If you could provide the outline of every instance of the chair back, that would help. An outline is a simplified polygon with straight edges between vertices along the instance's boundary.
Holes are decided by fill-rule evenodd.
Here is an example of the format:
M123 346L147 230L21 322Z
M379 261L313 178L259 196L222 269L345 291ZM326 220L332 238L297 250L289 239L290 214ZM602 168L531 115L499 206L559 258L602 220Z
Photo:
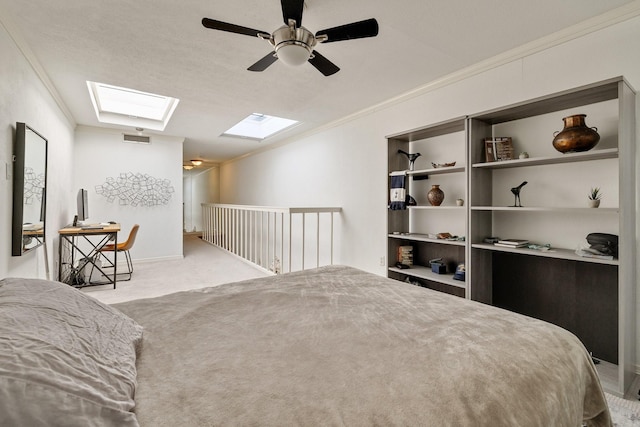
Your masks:
M139 224L135 224L132 228L129 235L127 239L118 249L123 251L126 250L130 250L134 243L139 228Z

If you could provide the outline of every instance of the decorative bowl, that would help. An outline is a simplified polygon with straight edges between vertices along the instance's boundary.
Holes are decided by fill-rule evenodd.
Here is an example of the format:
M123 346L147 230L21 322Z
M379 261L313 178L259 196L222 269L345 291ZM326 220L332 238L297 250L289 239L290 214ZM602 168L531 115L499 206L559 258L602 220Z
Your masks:
M433 168L437 168L450 167L455 166L456 162L454 161L455 162L436 164L438 163L431 163L433 167Z

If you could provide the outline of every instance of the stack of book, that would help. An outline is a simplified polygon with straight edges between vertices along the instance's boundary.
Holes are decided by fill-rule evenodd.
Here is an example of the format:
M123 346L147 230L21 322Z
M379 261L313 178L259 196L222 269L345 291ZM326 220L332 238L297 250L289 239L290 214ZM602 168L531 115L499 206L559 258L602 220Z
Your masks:
M413 265L413 247L411 246L399 246L398 249L398 262L399 262L406 265Z
M525 247L529 244L529 240L517 239L502 239L497 242L493 244L496 246L507 247L514 248Z
M592 258L599 259L608 260L612 260L614 259L613 255L611 255L605 254L597 250L590 248L579 248L574 252L578 255L582 257Z

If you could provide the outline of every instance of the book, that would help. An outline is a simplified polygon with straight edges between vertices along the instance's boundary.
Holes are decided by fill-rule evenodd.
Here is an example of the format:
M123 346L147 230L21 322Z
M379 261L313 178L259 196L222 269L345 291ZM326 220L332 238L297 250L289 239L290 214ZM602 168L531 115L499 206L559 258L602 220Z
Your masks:
M406 265L413 265L413 246L407 245L403 246L399 246L398 249L397 258L398 262L399 262Z
M494 246L504 247L511 248L518 248L525 247L528 245L526 244L522 244L516 245L510 244L494 243Z
M513 160L513 146L511 137L495 137L493 138L485 138L485 156L486 162L490 162L506 160Z
M516 246L523 246L528 244L530 240L520 239L501 239L496 242L503 245Z

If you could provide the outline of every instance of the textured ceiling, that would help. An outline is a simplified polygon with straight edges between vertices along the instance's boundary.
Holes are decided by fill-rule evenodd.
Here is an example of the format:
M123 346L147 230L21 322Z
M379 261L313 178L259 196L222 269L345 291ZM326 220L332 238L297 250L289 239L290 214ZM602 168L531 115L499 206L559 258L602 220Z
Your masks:
M99 1L75 0L0 0L0 16L5 25L19 34L43 68L78 125L99 126L92 108L85 82L91 80L175 97L181 100L164 134L185 137L184 158L200 157L210 162L224 161L333 121L411 90L453 72L629 3L638 3L630 0L429 0L405 0L398 2L383 0L307 0L302 24L312 32L373 17L379 21L379 37L319 45L316 49L342 69L336 75L325 77L309 64L293 69L277 61L263 73L250 72L245 69L270 51L268 43L257 38L206 29L200 23L206 17L271 32L283 24L280 2L273 0L121 0ZM302 121L299 127L262 142L219 137L225 130L254 111Z

